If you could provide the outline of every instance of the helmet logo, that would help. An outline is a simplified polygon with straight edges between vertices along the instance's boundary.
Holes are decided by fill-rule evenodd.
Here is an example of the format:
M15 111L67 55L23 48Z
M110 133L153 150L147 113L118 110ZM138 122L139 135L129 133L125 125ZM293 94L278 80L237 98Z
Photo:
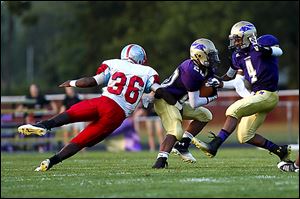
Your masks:
M249 30L251 30L255 27L251 24L247 24L247 25L241 27L239 31L245 32Z
M205 45L197 43L195 43L191 45L195 47L195 49L203 50L203 52L206 47Z

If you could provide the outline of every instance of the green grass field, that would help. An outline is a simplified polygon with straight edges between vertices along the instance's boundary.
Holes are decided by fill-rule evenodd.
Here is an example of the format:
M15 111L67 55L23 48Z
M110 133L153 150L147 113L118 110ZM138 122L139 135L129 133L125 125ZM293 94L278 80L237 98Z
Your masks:
M194 164L183 163L178 156L171 155L169 159L169 168L160 170L150 168L156 159L157 152L122 152L116 153L101 151L96 152L88 151L81 152L57 165L47 172L42 173L33 171L40 161L52 155L48 153L1 153L1 197L97 197L144 197L171 197L175 198L184 197L204 197L208 198L217 197L228 198L232 197L265 198L299 198L299 174L281 172L276 166L278 160L277 156L268 154L268 152L254 148L239 147L241 148L224 148L220 150L215 158L208 158L199 151L191 149L198 162ZM293 150L292 154L293 160L297 153Z

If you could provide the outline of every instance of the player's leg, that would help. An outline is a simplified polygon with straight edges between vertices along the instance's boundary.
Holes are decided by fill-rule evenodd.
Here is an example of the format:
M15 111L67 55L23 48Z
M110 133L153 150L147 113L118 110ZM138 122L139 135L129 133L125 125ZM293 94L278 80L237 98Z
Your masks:
M218 149L234 131L237 125L239 120L243 117L249 116L255 114L259 112L268 112L274 109L278 102L278 95L276 92L260 91L253 96L250 96L237 101L230 106L226 111L226 120L222 128L218 134L210 143L202 145L201 148L209 157L213 157L217 154Z
M89 124L85 129L70 141L70 143L63 147L58 153L46 160L42 162L40 166L35 170L38 171L44 171L48 170L53 166L74 155L78 152L85 147L91 147L100 142L113 132L115 129L119 127L124 119L125 118L122 118L114 117L114 120L111 120L112 116L109 121L102 118Z
M72 156L85 147L91 147L100 142L104 139L109 135L122 124L126 117L124 112L122 108L112 100L104 100L98 101L96 109L98 112L97 119L87 125L87 127L75 137L71 140L69 144L65 146L62 150L50 158L46 160L41 163L40 167L37 168L37 171L45 171L50 169L54 165Z
M98 115L97 110L97 102L101 99L99 98L95 98L93 99L85 100L73 105L68 110L53 117L47 120L42 121L37 123L33 125L30 124L22 125L18 128L18 132L19 132L26 135L34 134L41 135L39 136L46 134L46 132L52 129L52 128L59 127L63 125L75 122L84 121L91 121L95 119Z
M264 113L257 113L253 115L247 117L243 117L240 122L237 129L237 136L240 143L247 143L253 145L257 147L263 148L275 154L279 157L281 161L286 160L284 161L289 160L289 156L291 151L289 146L287 145L279 146L271 141L256 133L255 133L258 128L262 125L266 117L267 113L263 112Z
M165 138L161 144L160 147L156 162L155 163L152 167L153 168L166 168L168 165L167 160L172 149L176 141L181 139L183 134L182 123L182 117L178 109L174 106L170 105L167 103L162 99L156 99L154 102L154 109L161 119L163 126L166 130L166 134Z
M191 142L197 146L201 141L195 138L196 134L197 136L210 120L212 120L212 116L211 112L207 109L203 107L199 107L195 109L192 108L189 104L185 104L183 108L183 119L188 120L193 120L188 126L186 130L183 135L182 139L175 144L173 150L176 154L180 155L184 161L190 162L192 163L197 161L189 151L188 149L190 145Z

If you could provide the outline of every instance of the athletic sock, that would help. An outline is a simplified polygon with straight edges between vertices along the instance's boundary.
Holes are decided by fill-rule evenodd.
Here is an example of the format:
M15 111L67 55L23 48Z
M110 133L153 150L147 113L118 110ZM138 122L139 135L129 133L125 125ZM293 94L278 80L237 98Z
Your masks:
M167 158L168 160L169 154L169 153L164 151L160 151L158 154L157 159L161 157Z
M227 138L228 138L230 134L225 130L223 129L222 128L218 135L218 137L220 137L223 143Z
M270 151L271 152L275 153L276 155L277 153L278 148L279 150L279 146L268 140L267 139L262 147L263 148L264 148Z

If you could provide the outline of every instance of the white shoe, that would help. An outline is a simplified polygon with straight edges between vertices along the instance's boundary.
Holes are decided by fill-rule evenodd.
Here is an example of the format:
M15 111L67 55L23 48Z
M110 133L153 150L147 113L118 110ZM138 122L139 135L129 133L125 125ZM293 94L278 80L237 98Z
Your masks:
M33 171L43 171L41 172L47 171L50 163L50 161L51 160L47 159L43 161L42 161L39 167L38 167Z
M296 167L294 163L294 162L291 161L289 162L282 161L278 163L277 166L281 171L288 172L299 172L299 168Z
M19 127L18 128L18 132L22 134L27 135L35 134L41 136L46 134L47 132L48 131L44 128L35 126L30 124L25 124L27 125L23 125Z
M196 161L196 160L193 156L189 151L185 152L180 152L178 149L174 148L172 149L172 153L173 153L180 156L184 162L195 163Z

